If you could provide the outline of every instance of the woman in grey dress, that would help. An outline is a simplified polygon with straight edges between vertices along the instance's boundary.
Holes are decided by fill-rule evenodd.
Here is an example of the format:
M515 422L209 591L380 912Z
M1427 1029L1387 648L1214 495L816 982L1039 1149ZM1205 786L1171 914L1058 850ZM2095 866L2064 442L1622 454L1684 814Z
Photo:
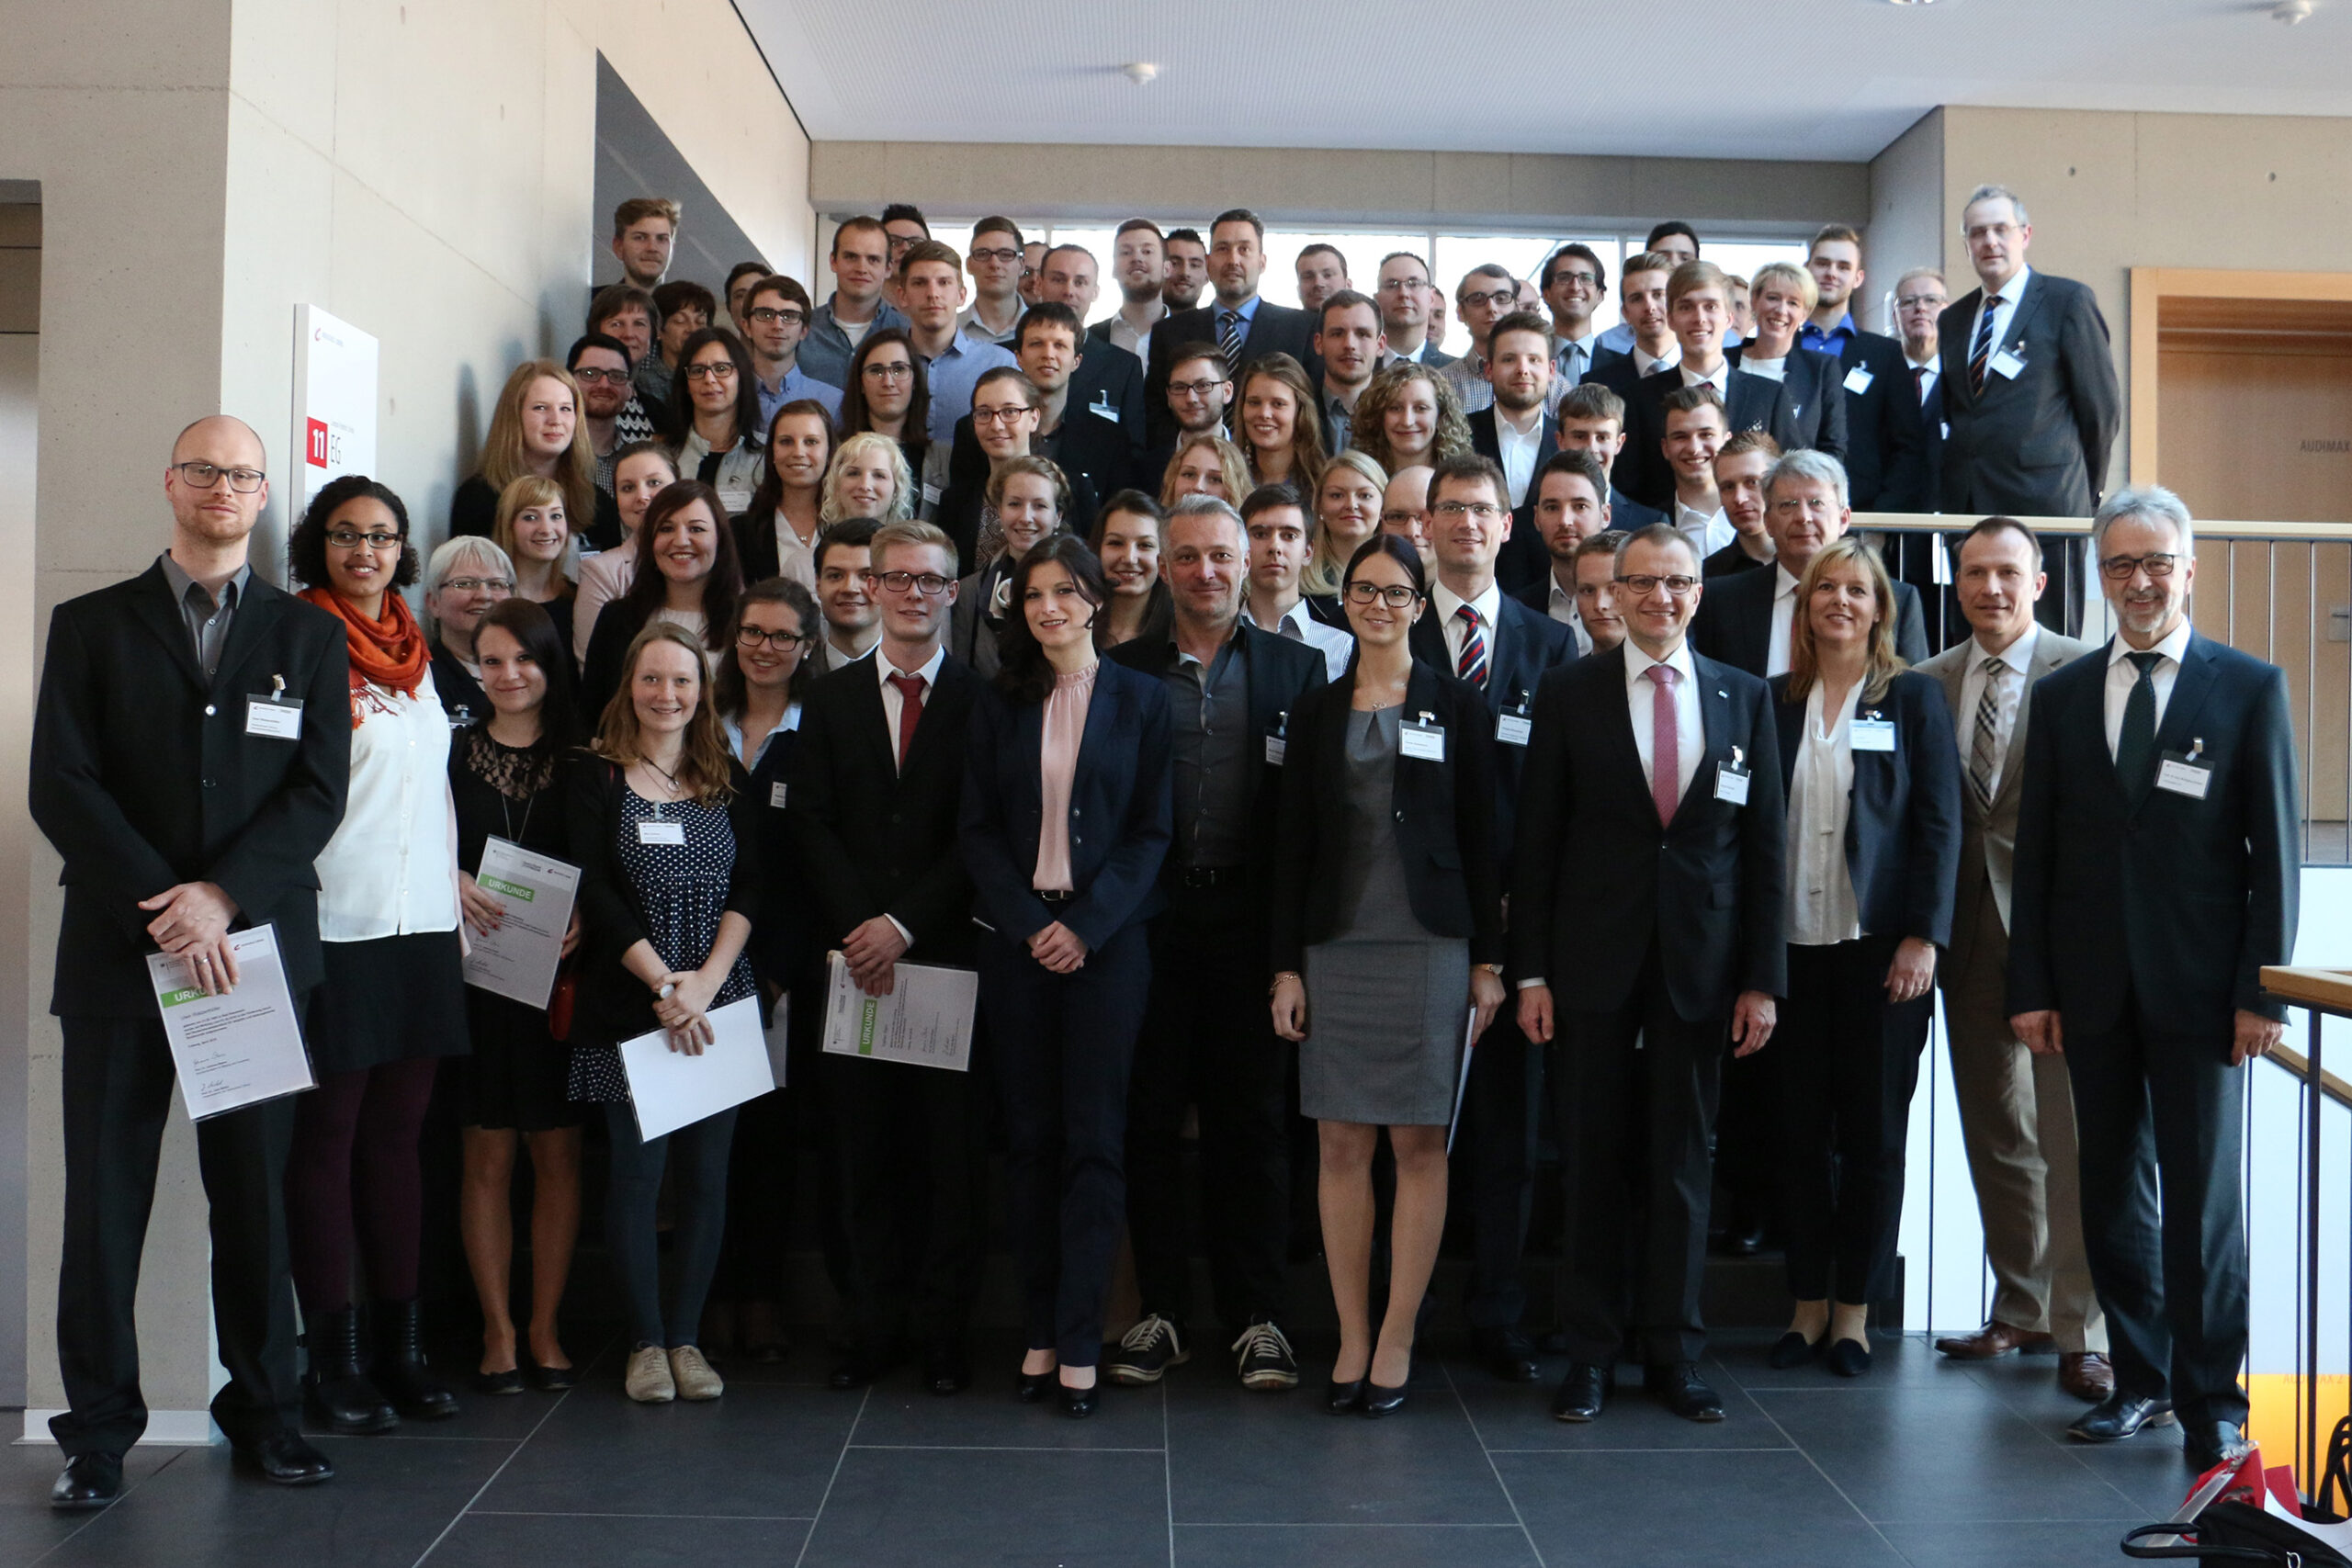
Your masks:
M1446 1204L1446 1140L1464 1039L1480 1033L1503 1003L1501 899L1491 819L1495 761L1490 713L1477 690L1411 658L1408 635L1428 604L1422 565L1409 543L1380 535L1359 547L1345 575L1341 600L1361 650L1347 678L1312 692L1290 718L1274 898L1274 1029L1300 1045L1301 1110L1319 1122L1319 1210L1342 1339L1329 1393L1331 1411L1383 1416L1403 1405L1417 1314L1437 1253ZM1387 1129L1396 1170L1388 1303L1375 1347L1368 1311L1374 1213L1371 1164L1382 1128Z

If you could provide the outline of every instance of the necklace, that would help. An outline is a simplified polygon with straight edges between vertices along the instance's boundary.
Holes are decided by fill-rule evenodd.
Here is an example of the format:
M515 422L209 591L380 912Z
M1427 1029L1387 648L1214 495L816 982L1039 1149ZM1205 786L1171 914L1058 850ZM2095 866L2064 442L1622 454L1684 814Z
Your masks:
M641 759L647 767L662 777L674 795L682 792L673 774L663 769L648 756ZM653 815L657 820L662 819L665 802L656 801L653 805Z

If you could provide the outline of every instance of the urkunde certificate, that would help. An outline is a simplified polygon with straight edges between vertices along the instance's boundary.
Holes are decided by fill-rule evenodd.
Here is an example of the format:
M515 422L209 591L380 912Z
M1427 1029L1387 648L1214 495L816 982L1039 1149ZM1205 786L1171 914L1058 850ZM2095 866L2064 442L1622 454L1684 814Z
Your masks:
M157 953L147 956L151 978L187 1111L197 1121L314 1088L315 1081L288 987L272 926L231 934L228 940L241 976L234 990L210 997L195 981L185 957Z
M504 906L501 925L486 934L467 931L470 950L462 964L465 982L536 1008L544 1009L551 997L579 880L578 868L493 836L487 840L475 882L482 890L499 898Z
M967 1070L977 991L977 971L898 963L890 995L869 997L851 976L845 956L836 950L830 953L823 1052L962 1071Z

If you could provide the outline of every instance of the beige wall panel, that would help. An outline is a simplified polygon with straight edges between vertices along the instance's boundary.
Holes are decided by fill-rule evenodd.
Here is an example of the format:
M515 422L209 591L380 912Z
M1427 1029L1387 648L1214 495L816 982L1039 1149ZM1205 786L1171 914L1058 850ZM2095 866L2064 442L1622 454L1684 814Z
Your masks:
M1869 330L1901 335L1883 303L1893 293L1902 273L1917 265L1945 267L1944 236L1949 224L1943 201L1943 109L1924 116L1870 164L1871 209L1863 233L1866 297L1857 319Z

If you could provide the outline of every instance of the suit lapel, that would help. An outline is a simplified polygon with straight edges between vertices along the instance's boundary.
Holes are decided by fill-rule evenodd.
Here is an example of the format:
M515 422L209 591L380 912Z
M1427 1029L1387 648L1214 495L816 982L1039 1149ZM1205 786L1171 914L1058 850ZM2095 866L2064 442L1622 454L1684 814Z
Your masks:
M2210 640L2192 633L2155 739L2159 755L2166 751L2185 753L2189 750L2201 709L2216 677L2214 654Z
M238 676L242 666L259 651L284 611L286 595L250 577L243 596L231 621L228 636L210 686L216 691L229 688Z
M1098 664L1094 687L1091 694L1073 773L1072 795L1077 797L1080 778L1091 778L1101 759L1104 756L1108 732L1114 722L1114 710L1119 700L1113 666ZM1039 705L1040 734L1042 738L1042 705Z
M2071 660L2052 651L2054 645L2046 637L2038 637L2034 657L2030 660L2007 752L2004 757L2001 780L1996 789L1993 810L1996 812L2021 796L2025 748L2032 706L2032 688L2034 683ZM1966 747L1962 749L1963 769L1966 762ZM1973 797L1973 790L1964 791Z
M896 739L878 684L878 677L852 665L833 678L855 682L851 701L855 716L852 727L860 738L858 744L870 751L869 761L877 779L895 780L903 773L896 757ZM927 750L928 727L920 721L905 763L910 769ZM935 683L926 694L925 717L938 690ZM868 657L881 659L878 648Z
M2030 274L2002 340L2002 347L2014 351L2022 344L2027 326L2037 312L2046 291L2041 286L2041 278L2038 274Z
M200 692L209 689L198 664L178 606L172 600L168 581L159 565L152 567L135 584L130 599L138 616L156 637L187 681Z

